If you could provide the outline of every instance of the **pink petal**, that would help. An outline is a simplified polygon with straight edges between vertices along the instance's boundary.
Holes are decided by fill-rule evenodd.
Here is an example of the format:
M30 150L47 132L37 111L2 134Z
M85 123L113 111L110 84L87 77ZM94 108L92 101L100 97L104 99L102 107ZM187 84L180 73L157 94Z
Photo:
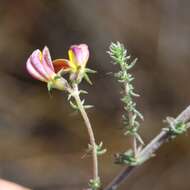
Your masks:
M45 46L42 52L43 57L48 67L53 71L54 71L54 68L52 62L51 56L49 50L47 46Z
M41 76L47 80L49 80L51 77L44 67L44 64L42 64L43 57L41 57L42 55L41 56L41 51L39 50L35 50L30 57L30 60L33 67Z
M89 53L88 46L85 44L81 44L79 45L72 45L70 48L74 54L75 56L75 61L76 61L78 65L85 66L89 58Z
M83 55L83 60L86 64L89 58L89 50L87 45L85 44L80 44L79 47L79 49L80 47Z
M38 80L43 81L45 82L46 80L43 76L39 75L41 74L39 73L38 72L33 66L31 63L30 58L28 58L26 65L27 70L32 77Z
M54 69L52 70L47 63L44 58L43 56L41 62L41 63L43 66L45 71L48 76L48 78L53 78L51 77L55 75L55 73Z

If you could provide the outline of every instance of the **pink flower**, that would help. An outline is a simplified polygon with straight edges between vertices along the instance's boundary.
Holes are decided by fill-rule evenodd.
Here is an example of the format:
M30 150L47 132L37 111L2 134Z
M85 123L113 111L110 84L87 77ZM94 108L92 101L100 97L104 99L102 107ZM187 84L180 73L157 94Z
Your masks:
M64 85L68 86L68 82L63 78L61 76L62 70L64 74L68 72L72 75L70 75L70 80L76 80L81 81L81 80L85 74L85 70L87 62L89 58L89 53L88 46L85 44L81 44L79 45L72 45L69 50L68 52L69 56L69 60L67 59L57 59L53 61L52 61L48 47L44 47L43 51L38 50L38 49L33 52L28 59L26 65L26 67L31 76L36 79L47 83L48 85L48 89L55 88L62 90L64 89Z
M56 75L54 69L51 59L51 57L49 51L47 47L44 47L43 51L42 52L39 50L38 49L34 51L30 57L28 59L26 65L26 67L28 71L31 75L32 76L36 79L44 82L48 82L48 81L53 79L55 76Z
M73 73L80 71L78 70L84 70L86 66L87 62L89 58L89 53L88 46L85 44L82 44L78 45L72 45L69 50L68 52L69 58L69 60L65 59L57 59L53 61L53 64L56 71L58 71L63 68L66 69L71 69L69 70Z
M42 52L39 50L38 49L34 51L28 59L26 65L27 70L31 76L38 80L48 83L49 86L50 84L52 88L56 88L62 90L64 89L64 85L66 85L66 80L60 77L55 71L51 58L49 50L47 47L44 47L43 51ZM67 67L67 65L62 64L62 67L63 69Z

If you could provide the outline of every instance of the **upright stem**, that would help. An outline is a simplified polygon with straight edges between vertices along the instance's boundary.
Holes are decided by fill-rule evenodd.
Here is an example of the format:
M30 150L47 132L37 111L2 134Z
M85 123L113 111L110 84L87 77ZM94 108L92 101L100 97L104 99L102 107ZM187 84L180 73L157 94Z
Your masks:
M93 179L94 181L98 181L99 178L98 173L98 161L96 148L96 144L94 135L92 127L90 121L86 112L80 98L79 94L78 85L76 84L73 85L74 93L74 97L77 104L80 112L82 116L86 126L89 136L90 139L90 143L92 147L92 151L93 165Z
M134 155L135 158L137 155L137 142L136 137L134 134L132 137L132 143ZM133 127L131 123L132 123L131 119L132 120L133 113L132 112L128 110L127 112L128 114L129 123L129 127L132 128ZM129 90L128 86L128 82L127 81L124 85L124 91L126 96L130 95L129 94L128 88Z

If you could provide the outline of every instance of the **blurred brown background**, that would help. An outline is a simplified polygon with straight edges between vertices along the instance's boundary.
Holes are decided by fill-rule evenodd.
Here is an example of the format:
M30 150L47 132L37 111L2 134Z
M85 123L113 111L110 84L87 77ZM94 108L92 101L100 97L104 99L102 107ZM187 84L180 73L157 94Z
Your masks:
M67 50L71 44L88 43L90 51L89 67L99 71L92 78L94 85L90 86L84 82L80 87L89 91L86 101L90 104L95 105L95 109L88 110L98 142L102 140L108 150L107 154L100 158L100 170L104 186L122 167L113 164L113 153L125 150L130 147L129 140L122 134L121 123L122 106L120 102L120 87L112 76L106 73L117 69L112 65L106 52L111 41L121 41L127 46L131 54L139 58L138 65L132 70L136 78L134 84L141 97L137 101L139 109L144 113L145 119L143 125L142 134L146 143L156 135L163 126L162 120L168 115L175 116L190 103L190 88L189 83L190 75L190 26L189 22L190 16L190 1L186 0L82 0L6 0L0 0L0 131L0 177L37 190L68 190L81 189L86 186L88 180L91 176L91 158L80 159L88 144L88 137L82 120L79 115L73 112L62 93L54 91L51 99L44 84L34 80L27 74L25 67L25 62L33 50L38 48L42 49L45 44L49 47L53 58L67 57ZM190 190L190 144L188 136L183 135L171 143L167 144L159 150L157 157L151 160L134 173L130 178L121 188L133 190L166 190L170 188L174 190Z

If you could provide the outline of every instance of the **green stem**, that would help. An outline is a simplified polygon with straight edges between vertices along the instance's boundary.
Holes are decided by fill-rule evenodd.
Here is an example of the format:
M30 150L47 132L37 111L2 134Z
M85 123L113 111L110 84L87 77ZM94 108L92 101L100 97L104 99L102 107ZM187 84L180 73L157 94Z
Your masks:
M73 86L74 93L74 97L77 104L80 112L82 116L88 132L90 140L90 144L91 144L93 149L92 151L93 167L93 179L94 181L98 181L99 178L98 173L98 161L96 148L96 144L94 135L92 127L90 121L83 105L80 98L79 93L78 86L79 85L75 84Z
M137 140L135 135L133 135L132 138L132 142L134 155L135 159L137 156ZM132 123L131 119L132 120L133 113L132 112L128 110L127 113L128 113L129 123L130 127L129 125L130 128L133 127L131 123ZM129 96L128 86L128 82L125 82L124 85L124 91L126 96Z

